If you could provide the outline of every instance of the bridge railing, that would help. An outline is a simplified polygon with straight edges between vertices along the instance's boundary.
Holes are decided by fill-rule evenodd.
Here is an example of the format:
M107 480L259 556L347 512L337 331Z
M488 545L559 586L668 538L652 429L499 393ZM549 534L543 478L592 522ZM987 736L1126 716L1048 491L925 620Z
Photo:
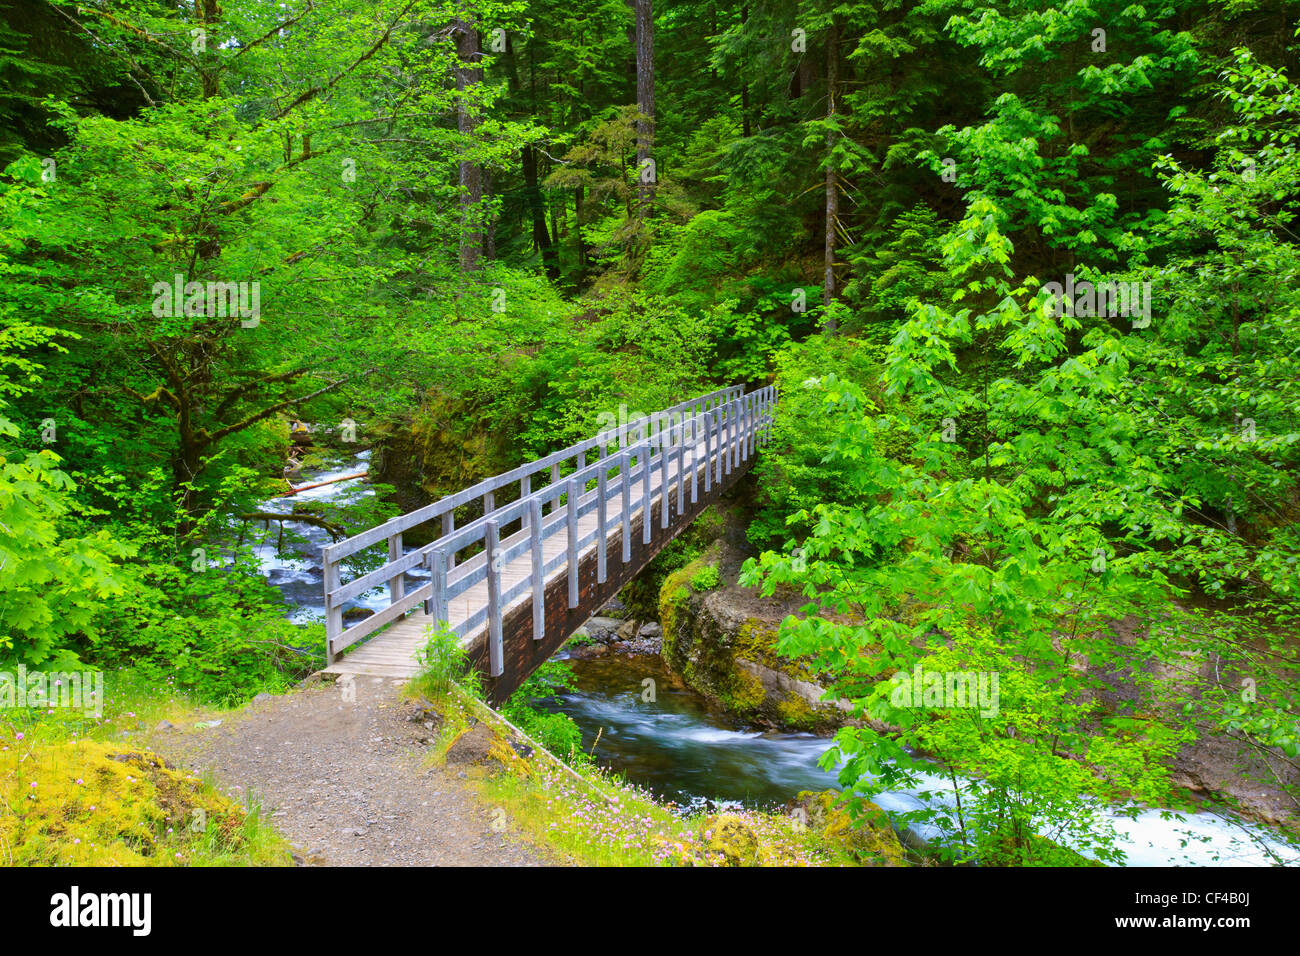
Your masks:
M603 431L594 437L478 483L469 488L322 549L327 633L327 660L331 664L345 648L420 606L436 620L449 621L454 601L487 580L487 601L470 608L453 629L462 639L488 628L491 673L502 672L501 621L502 613L527 592L532 592L534 637L540 639L544 631L544 584L561 568L569 567L569 607L577 607L578 557L595 541L598 581L605 581L610 522L609 501L619 501L616 518L622 527L622 561L630 560L630 526L636 514L647 515L658 496L677 497L677 513L684 513L686 494L696 503L701 481L705 492L753 454L757 442L767 440L777 395L772 385L747 394L736 386L709 393ZM345 604L382 584L389 588L388 606L346 629L341 625ZM380 567L343 584L341 577L344 558L386 541L389 559ZM402 535L435 519L441 522L441 536L423 547L403 554ZM484 515L456 529L454 509L482 498ZM501 573L513 560L531 551L528 576L506 583ZM498 508L494 493L518 482L519 497ZM407 593L405 574L420 569L429 574L429 581ZM547 560L544 543L559 533L567 545ZM580 534L580 520L595 512L598 520L590 530ZM549 483L533 491L532 478L546 473ZM641 521L646 544L652 531L648 520ZM667 527L669 508L661 509L661 524ZM457 556L466 549L475 552L462 561ZM574 470L561 474L571 459Z

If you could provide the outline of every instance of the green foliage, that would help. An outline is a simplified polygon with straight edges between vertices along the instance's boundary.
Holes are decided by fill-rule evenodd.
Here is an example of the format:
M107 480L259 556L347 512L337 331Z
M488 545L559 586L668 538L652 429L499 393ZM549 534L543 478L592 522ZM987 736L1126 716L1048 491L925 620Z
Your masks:
M474 697L482 697L481 675L473 668L459 637L445 625L445 621L436 625L427 625L424 634L426 641L417 658L421 670L413 682L417 690L430 697L446 695L454 684Z
M60 458L47 450L19 456L6 440L18 437L18 428L0 415L0 596L0 655L15 657L30 667L48 665L61 669L77 663L77 656L67 645L70 636L92 631L99 602L123 594L127 587L114 564L134 550L102 529L81 535L67 535L65 519L77 506L72 494L75 488L68 476L56 467Z
M696 593L711 590L721 585L721 575L716 565L704 565L689 578L689 585Z
M512 695L501 708L501 713L523 731L552 753L570 763L586 761L587 756L582 749L581 730L571 717L564 713L547 711L537 705L574 686L574 678L570 666L561 661L549 660L536 669Z
M1294 372L1284 358L1275 381L1264 348L1290 355L1295 307L1262 273L1232 268L1235 250L1250 248L1274 277L1296 271L1294 247L1273 242L1268 220L1255 230L1238 213L1261 179L1223 182L1242 195L1225 207L1195 177L1174 176L1169 232L1183 241L1184 267L1156 295L1164 308L1149 329L1137 315L1128 329L1079 307L1058 314L1033 280L1017 285L1001 209L980 195L943 248L953 291L947 304L917 301L884 357L882 402L838 374L813 382L833 431L828 458L850 472L855 501L822 501L792 518L811 531L796 555L767 552L747 569L741 582L801 585L814 613L783 625L779 648L837 676L836 689L866 714L898 724L897 739L859 728L840 732L835 756L847 758L840 780L869 794L918 772L906 748L934 754L948 775L977 781L960 818L931 807L964 859L1032 858L1029 818L1104 859L1117 858L1097 823L1066 827L1081 801L1127 798L1163 805L1179 804L1167 770L1174 753L1205 731L1195 717L1205 709L1224 726L1255 731L1258 744L1295 752L1294 716L1285 687L1295 663L1275 625L1295 618L1294 572L1300 553L1292 521L1274 508L1254 514L1244 506L1257 482L1288 501L1296 495ZM919 663L945 671L999 671L1009 700L994 723L962 711L917 716L885 708L883 677ZM1293 126L1262 117L1288 113L1294 89L1244 55L1228 94L1253 121L1267 196L1294 171ZM1188 615L1175 602L1192 588L1253 599L1232 614ZM1237 707L1226 672L1267 682L1266 706ZM1232 425L1233 401L1256 408L1264 426L1248 437ZM1222 308L1203 308L1211 284L1234 292ZM1132 651L1114 635L1120 619L1139 629ZM1269 331L1267 347L1239 334L1247 321ZM1211 515L1230 497L1238 525L1226 526ZM1270 649L1262 653L1239 635L1245 630ZM1217 661L1213 670L1186 666L1189 659ZM909 445L902 455L881 450L902 439ZM1250 535L1240 533L1244 513L1253 521ZM1290 220L1286 203L1269 212ZM1222 170L1236 159L1227 143Z
M810 531L807 521L787 519L827 500L848 506L867 502L866 494L856 483L856 464L828 455L828 450L839 432L839 425L825 416L825 396L819 385L828 372L840 379L865 387L879 374L882 352L859 340L818 335L785 350L777 356L776 383L781 401L770 441L755 467L758 509L747 531L750 540L761 547L777 546L788 540L799 541ZM885 451L897 450L897 444L884 443Z

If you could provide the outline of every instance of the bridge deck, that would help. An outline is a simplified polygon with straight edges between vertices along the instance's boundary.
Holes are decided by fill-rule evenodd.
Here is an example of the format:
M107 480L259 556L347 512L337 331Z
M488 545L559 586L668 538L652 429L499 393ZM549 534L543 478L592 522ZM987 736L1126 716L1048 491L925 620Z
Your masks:
M467 647L486 640L497 644L491 676L502 672L501 620L571 574L571 568L597 561L601 497L595 475L605 471L605 560L611 573L628 558L631 545L624 546L624 495L628 500L627 526L632 542L646 534L642 523L649 514L655 552L672 537L661 533L671 523L677 531L706 507L705 490L729 483L750 466L758 438L764 434L776 393L767 388L688 420L659 447L651 440L625 452L621 468L617 451L585 466L582 449L592 444L577 446L576 495L565 494L565 485L555 485L554 456L534 464L552 468L552 487L526 496L550 503L551 511L540 518L541 531L533 537L527 508L543 506L526 499L495 509L490 491L485 494L484 517L457 532L450 532L445 509L429 506L442 513L444 536L421 553L447 543L452 554L467 541L480 541L485 549L443 572L434 561L426 561L434 580L408 593L405 574L420 566L402 554L400 530L430 516L417 512L336 546L344 555L387 537L393 574L371 572L371 577L390 581L391 606L377 615L391 621L385 629L347 651L349 633L371 631L378 620L344 631L335 622L327 674L413 677L419 670L417 655L426 643L425 628L443 618ZM340 586L337 571L339 559L325 548L327 608L338 605L354 586ZM502 477L501 481L443 500L453 507L468 494L518 481L519 470ZM543 614L552 630L556 607L534 613L534 636L540 643ZM486 548L496 546L496 600L491 593ZM496 516L502 525L517 523L520 529L496 543ZM576 571L567 604L590 616L599 606L584 607L574 598ZM537 586L533 549L540 546L543 583ZM491 538L473 527L492 522ZM427 609L441 599L441 614L428 615ZM668 490L667 515L662 502L665 485ZM645 470L650 476L647 496Z

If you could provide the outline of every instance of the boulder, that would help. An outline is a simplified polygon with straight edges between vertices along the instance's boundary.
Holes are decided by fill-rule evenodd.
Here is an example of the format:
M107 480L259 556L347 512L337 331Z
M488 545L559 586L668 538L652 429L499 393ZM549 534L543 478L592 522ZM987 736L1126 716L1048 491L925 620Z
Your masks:
M662 628L662 657L666 665L689 685L741 719L776 729L828 731L846 722L849 703L824 701L821 677L804 664L781 657L775 648L779 622L807 602L801 595L785 600L765 598L735 582L745 554L725 541L718 541L700 558L668 576L660 593L659 618ZM691 582L708 565L718 568L717 584L697 592Z
M593 640L603 643L609 643L617 639L619 630L623 623L619 618L597 616L589 619L584 627L589 637Z
M836 842L859 863L870 866L907 866L905 852L888 816L877 804L857 796L850 796L847 802L841 802L841 794L833 789L819 792L801 791L795 798L792 814L825 839Z

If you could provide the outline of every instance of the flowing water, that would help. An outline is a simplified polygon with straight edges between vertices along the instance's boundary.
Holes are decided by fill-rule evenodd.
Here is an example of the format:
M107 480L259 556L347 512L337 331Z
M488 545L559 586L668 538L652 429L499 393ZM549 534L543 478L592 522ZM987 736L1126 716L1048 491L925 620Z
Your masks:
M571 659L577 686L548 705L571 716L583 731L584 744L599 762L685 810L733 807L773 808L787 803L799 790L822 790L838 786L834 773L821 769L817 763L830 745L829 739L807 734L762 732L738 723L668 673L657 656L609 654ZM1129 865L1264 865L1274 862L1263 847L1267 846L1290 865L1300 864L1300 847L1279 843L1257 826L1209 813L1186 814L1181 822L1156 809L1145 809L1133 819L1109 813ZM318 548L330 540L325 530L303 526L307 544L297 546L298 556L279 555L273 534L258 549L268 580L284 593L292 619L303 622L323 619L323 581ZM340 504L372 493L361 480L350 480L266 502L265 509L287 513L297 501L326 500ZM951 803L951 784L941 777L927 777L916 790L882 793L875 802L893 814L922 808L921 790L937 791ZM298 484L323 481L364 470L369 453L303 475ZM374 610L385 606L388 594L381 588L360 597L353 605ZM926 840L938 834L933 827L917 826L914 835ZM654 701L647 699L647 677L654 682ZM410 585L418 586L419 574L410 574Z

